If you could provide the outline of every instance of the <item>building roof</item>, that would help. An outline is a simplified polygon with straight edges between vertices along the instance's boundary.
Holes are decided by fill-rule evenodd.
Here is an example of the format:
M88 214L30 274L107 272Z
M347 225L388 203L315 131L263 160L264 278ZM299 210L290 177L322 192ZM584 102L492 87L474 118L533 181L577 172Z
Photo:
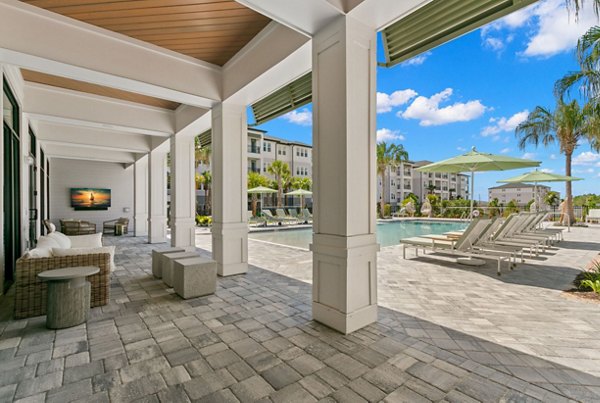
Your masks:
M264 139L266 140L278 142L283 144L296 145L312 148L312 145L305 143L281 138L270 135L263 135Z
M518 182L516 183L509 183L493 187L491 187L487 190L498 189L521 188L534 188L535 184L529 184ZM538 183L537 187L540 188L550 188L549 186L543 185L539 185Z

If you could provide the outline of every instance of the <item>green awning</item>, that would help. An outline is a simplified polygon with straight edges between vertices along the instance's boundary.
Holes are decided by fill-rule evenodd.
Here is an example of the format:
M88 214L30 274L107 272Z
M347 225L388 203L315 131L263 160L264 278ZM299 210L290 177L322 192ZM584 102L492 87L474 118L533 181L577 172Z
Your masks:
M379 65L390 67L402 62L435 47L533 3L538 0L433 0L417 10L384 29L382 35L386 62Z
M251 105L255 120L253 126L261 124L294 110L312 101L312 73L308 73L291 83L260 100Z

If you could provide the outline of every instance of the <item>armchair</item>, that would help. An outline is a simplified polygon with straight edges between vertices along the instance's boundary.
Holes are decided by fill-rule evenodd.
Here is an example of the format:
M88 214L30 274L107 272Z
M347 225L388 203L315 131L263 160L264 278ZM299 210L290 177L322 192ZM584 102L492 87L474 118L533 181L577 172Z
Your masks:
M96 224L91 222L75 220L60 220L61 226L61 232L66 235L79 235L92 234L96 233Z
M103 223L103 233L110 232L114 233L116 225L117 224L122 224L124 227L124 233L127 234L128 230L129 218L123 217L121 217L116 219L105 221Z

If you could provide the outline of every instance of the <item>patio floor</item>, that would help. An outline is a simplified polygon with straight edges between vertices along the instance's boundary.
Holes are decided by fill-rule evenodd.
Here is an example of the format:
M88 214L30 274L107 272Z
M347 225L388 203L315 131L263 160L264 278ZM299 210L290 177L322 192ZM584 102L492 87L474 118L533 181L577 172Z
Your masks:
M600 348L597 336L600 329L600 305L566 298L559 290L568 288L577 268L599 252L600 227L574 230L548 260L527 264L498 278L492 265L473 270L430 256L402 262L399 247L384 248L379 256L379 321L346 337L310 320L310 252L250 240L249 248L251 267L246 275L219 279L216 295L184 301L151 276L150 251L157 246L145 244L145 238L106 238L106 242L117 244L117 270L113 275L110 305L92 310L88 324L61 331L46 330L44 317L18 321L0 320L0 401L131 401L271 401L275 402L330 401L446 401L450 402L491 401L596 401L600 399ZM197 235L197 244L203 254L209 255L210 236Z

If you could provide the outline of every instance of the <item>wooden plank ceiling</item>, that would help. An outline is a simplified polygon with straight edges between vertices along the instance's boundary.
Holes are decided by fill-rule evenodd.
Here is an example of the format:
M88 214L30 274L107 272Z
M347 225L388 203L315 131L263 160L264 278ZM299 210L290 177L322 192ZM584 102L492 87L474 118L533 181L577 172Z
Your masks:
M80 81L23 69L21 70L24 80L31 82L43 84L87 93L128 101L142 104L171 110L175 110L180 104L175 102L138 94L103 86Z
M116 32L208 62L222 66L270 22L268 18L232 0L46 0L21 0L32 5L84 22Z

